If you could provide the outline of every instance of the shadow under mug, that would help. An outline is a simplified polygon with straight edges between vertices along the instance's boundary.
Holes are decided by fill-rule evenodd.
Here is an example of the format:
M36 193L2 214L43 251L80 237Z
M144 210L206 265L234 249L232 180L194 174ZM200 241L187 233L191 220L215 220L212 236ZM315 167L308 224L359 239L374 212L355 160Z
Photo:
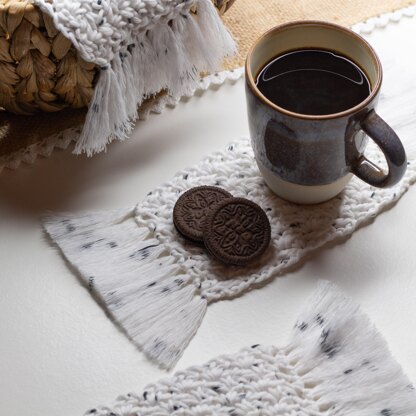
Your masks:
M248 53L245 69L246 73L246 91L249 125L253 150L259 168L268 186L279 196L287 200L298 203L320 203L332 198L342 190L351 178L353 174L371 185L378 187L388 187L394 185L403 177L407 165L406 156L403 146L395 132L375 112L382 81L382 68L379 58L371 46L361 37L350 30L340 26L320 21L299 21L275 27L260 37ZM356 106L341 112L327 115L306 115L289 111L268 100L259 90L256 85L257 76L267 63L282 54L296 49L317 49L332 50L348 57L364 71L370 81L371 92L367 98ZM367 135L377 144L384 154L388 167L387 173L363 155L368 140Z

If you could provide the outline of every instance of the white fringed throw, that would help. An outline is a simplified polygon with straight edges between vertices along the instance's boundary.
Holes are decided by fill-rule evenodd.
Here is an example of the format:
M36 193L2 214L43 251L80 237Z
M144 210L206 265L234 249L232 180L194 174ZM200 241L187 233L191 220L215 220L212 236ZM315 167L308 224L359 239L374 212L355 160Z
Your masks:
M172 377L147 386L141 394L132 393L120 396L112 406L93 408L85 413L90 416L120 416L153 415L166 416L175 415L200 416L204 415L233 416L265 415L332 416L412 416L416 414L416 392L399 365L392 357L384 340L369 320L353 302L328 283L322 283L297 321L289 344L284 348L256 345L245 349L234 355L221 356L201 366L195 366L177 373Z
M255 163L249 140L245 139L231 144L226 150L211 155L195 166L180 172L169 182L150 192L144 201L136 206L118 210L88 214L81 216L65 216L46 220L44 225L50 236L73 266L78 270L82 280L99 299L117 323L122 326L132 340L152 359L164 367L173 367L199 326L209 303L236 296L283 273L311 252L331 241L340 241L360 226L368 223L384 209L391 207L416 180L416 146L407 146L409 163L406 175L398 185L389 189L376 189L353 177L344 192L330 201L316 206L300 206L279 199L265 185ZM263 207L271 221L272 243L263 257L256 263L244 268L225 266L209 257L204 249L186 241L177 233L172 221L172 210L179 195L189 188L201 185L214 185L223 187L235 196L248 198ZM402 126L394 124L405 142L413 137L413 127L408 124ZM379 161L381 153L373 148L369 153L370 160Z
M211 0L52 0L34 0L35 4L52 17L55 25L73 44L86 61L95 63L101 68L84 127L75 147L75 153L85 152L89 155L104 150L109 142L114 139L124 140L129 134L137 117L137 109L144 99L162 90L167 90L174 97L185 95L195 88L201 72L213 72L219 69L223 58L234 53L235 45L229 33L225 28ZM195 8L197 13L191 12L191 8Z

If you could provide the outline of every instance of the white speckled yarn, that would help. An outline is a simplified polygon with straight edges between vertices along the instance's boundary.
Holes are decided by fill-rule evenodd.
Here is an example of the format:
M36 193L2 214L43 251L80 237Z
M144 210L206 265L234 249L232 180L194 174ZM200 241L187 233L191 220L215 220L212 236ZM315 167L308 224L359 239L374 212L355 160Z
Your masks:
M208 303L236 296L283 273L311 252L331 241L340 241L360 226L368 223L381 211L392 206L416 179L416 162L414 151L403 180L391 189L376 189L354 177L340 196L322 204L313 206L300 206L282 200L273 194L264 183L255 163L249 140L245 139L231 144L226 150L209 156L194 167L181 171L169 182L152 191L143 202L134 207L113 211L87 214L82 216L66 216L45 220L45 228L69 261L78 271L83 281L101 301L110 314L124 329L132 340L152 359L164 367L171 367L176 363L200 324ZM218 185L236 195L253 200L265 210L271 222L272 243L263 257L256 263L244 268L225 266L209 257L203 248L188 242L179 235L172 222L172 210L179 195L191 187L200 185ZM373 148L369 153L370 160L378 161L381 154Z
M101 67L99 76L84 127L76 146L75 152L80 153L84 151L89 155L104 150L107 144L114 138L123 139L127 137L137 116L137 108L145 98L162 90L167 90L173 97L180 97L193 89L199 80L201 72L213 72L219 69L222 58L235 52L235 45L230 35L223 25L219 16L211 0L55 0L36 0L33 2L52 17L55 25L73 44L84 59ZM190 12L193 7L197 9L197 14Z
M416 119L412 114L416 100L416 78L410 68L402 68L391 56L385 63L386 81L390 78L396 82L384 82L378 110L403 140L408 155L409 163L406 175L398 185L389 189L376 189L354 177L343 193L331 201L315 206L300 206L280 200L265 186L256 166L248 139L238 140L225 150L211 155L198 164L177 174L172 180L153 191L138 206L114 211L53 218L46 221L45 228L69 261L78 271L81 278L113 318L148 356L162 366L171 367L176 363L200 324L208 304L221 299L235 297L285 272L311 252L331 241L341 241L358 227L369 223L377 214L392 206L416 180ZM203 249L188 243L179 236L172 223L172 209L180 193L196 185L219 185L235 195L252 199L265 209L272 225L272 244L260 262L244 269L225 267L209 258ZM369 148L368 157L379 164L382 155L374 148ZM399 70L400 78L391 76Z
M328 283L322 283L295 325L291 341L284 347L254 345L234 355L221 356L201 366L195 366L177 373L172 377L147 386L141 394L132 393L120 396L112 406L92 408L85 413L90 416L166 416L170 415L185 416L278 416L412 416L416 414L416 392L398 364L392 357L385 342L370 321L353 302Z

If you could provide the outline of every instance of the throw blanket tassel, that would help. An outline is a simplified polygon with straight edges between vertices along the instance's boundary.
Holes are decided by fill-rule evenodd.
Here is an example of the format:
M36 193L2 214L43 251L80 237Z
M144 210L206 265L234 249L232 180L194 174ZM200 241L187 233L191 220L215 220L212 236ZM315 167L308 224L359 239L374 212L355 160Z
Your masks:
M51 15L57 28L70 39L83 58L100 66L101 70L89 107L84 127L75 149L76 154L85 152L90 156L106 149L107 144L116 139L125 140L131 132L138 115L138 107L148 98L164 90L176 98L188 94L195 88L201 73L219 71L223 57L235 54L236 48L233 39L222 23L219 15L211 0L191 0L169 3L161 1L158 8L149 2L139 7L149 7L148 18L139 10L134 9L132 4L113 3L105 5L104 20L101 15L85 24L88 35L87 39L91 44L86 43L74 16L68 12L69 5L64 1L55 1L52 5L44 0L35 0L35 4ZM122 41L107 49L100 46L106 53L102 56L101 50L93 50L97 44L92 33L98 32L95 36L102 42L107 35L102 26L115 34L111 42L120 38ZM127 33L114 19L114 14L126 7L133 8L121 15L132 16L125 22L126 26L136 19L140 23ZM89 3L84 0L82 7L90 7ZM194 6L196 13L190 11ZM97 19L103 23L97 25Z

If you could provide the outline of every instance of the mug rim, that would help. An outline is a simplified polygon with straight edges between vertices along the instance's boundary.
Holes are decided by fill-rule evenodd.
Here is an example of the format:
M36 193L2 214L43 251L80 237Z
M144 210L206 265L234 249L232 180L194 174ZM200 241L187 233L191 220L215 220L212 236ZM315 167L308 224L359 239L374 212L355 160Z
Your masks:
M325 120L338 118L350 115L356 113L365 108L375 98L379 91L381 86L383 76L381 63L377 54L371 45L361 36L347 28L336 24L317 20L299 20L276 26L267 31L260 36L249 49L245 64L246 82L254 94L265 104L275 110L288 116L306 120ZM368 51L377 70L377 80L368 97L357 105L341 112L321 115L311 115L293 112L277 105L271 101L264 95L260 91L257 87L253 76L251 72L251 58L254 51L263 40L277 32L281 32L289 28L298 26L312 26L325 27L342 32L362 44Z

